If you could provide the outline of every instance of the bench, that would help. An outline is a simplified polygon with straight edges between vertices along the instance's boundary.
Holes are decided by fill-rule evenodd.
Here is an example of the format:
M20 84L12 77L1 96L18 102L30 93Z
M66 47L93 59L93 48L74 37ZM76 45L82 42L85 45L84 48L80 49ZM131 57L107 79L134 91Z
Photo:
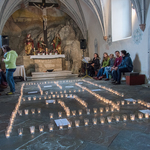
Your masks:
M125 73L126 79L126 84L129 85L140 85L145 84L145 75L141 74L140 74L137 72L127 72Z

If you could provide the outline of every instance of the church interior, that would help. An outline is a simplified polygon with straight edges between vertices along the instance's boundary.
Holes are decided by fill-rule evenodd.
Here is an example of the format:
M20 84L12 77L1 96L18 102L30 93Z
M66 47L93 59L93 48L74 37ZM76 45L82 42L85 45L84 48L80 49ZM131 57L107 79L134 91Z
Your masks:
M0 3L0 140L0 150L150 150L150 48L150 0L1 0Z

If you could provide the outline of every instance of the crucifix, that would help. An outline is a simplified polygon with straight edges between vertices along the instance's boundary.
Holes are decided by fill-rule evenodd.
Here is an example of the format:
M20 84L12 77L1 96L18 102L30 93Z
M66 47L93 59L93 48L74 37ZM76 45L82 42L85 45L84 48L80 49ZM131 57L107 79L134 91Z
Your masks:
M43 14L42 13L43 23L43 28L44 38L44 42L46 45L47 48L47 9L49 9L53 7L58 7L60 6L56 3L48 3L44 2L47 0L42 0L42 3L36 2L29 2L29 6L34 6L41 10Z

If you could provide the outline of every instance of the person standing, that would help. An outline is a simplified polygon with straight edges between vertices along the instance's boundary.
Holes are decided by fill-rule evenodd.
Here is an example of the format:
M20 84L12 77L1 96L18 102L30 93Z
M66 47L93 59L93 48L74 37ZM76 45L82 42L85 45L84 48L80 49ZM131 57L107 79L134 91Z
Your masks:
M4 53L4 59L1 60L5 63L6 73L6 79L8 84L10 88L10 92L7 93L7 95L11 95L15 93L15 83L13 77L13 73L15 72L16 68L16 59L18 56L18 55L14 50L10 50L12 49L7 45L3 45L2 48L2 49Z

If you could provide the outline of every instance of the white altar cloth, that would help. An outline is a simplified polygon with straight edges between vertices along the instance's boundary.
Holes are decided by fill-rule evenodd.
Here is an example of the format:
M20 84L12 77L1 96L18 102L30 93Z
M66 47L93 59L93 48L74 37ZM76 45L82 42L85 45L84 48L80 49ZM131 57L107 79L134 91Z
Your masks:
M19 65L21 66L16 66L16 70L13 75L14 77L17 76L22 76L26 82L26 75L24 65Z
M61 58L65 58L65 55L63 54L61 55L34 55L30 56L30 59L50 59Z

